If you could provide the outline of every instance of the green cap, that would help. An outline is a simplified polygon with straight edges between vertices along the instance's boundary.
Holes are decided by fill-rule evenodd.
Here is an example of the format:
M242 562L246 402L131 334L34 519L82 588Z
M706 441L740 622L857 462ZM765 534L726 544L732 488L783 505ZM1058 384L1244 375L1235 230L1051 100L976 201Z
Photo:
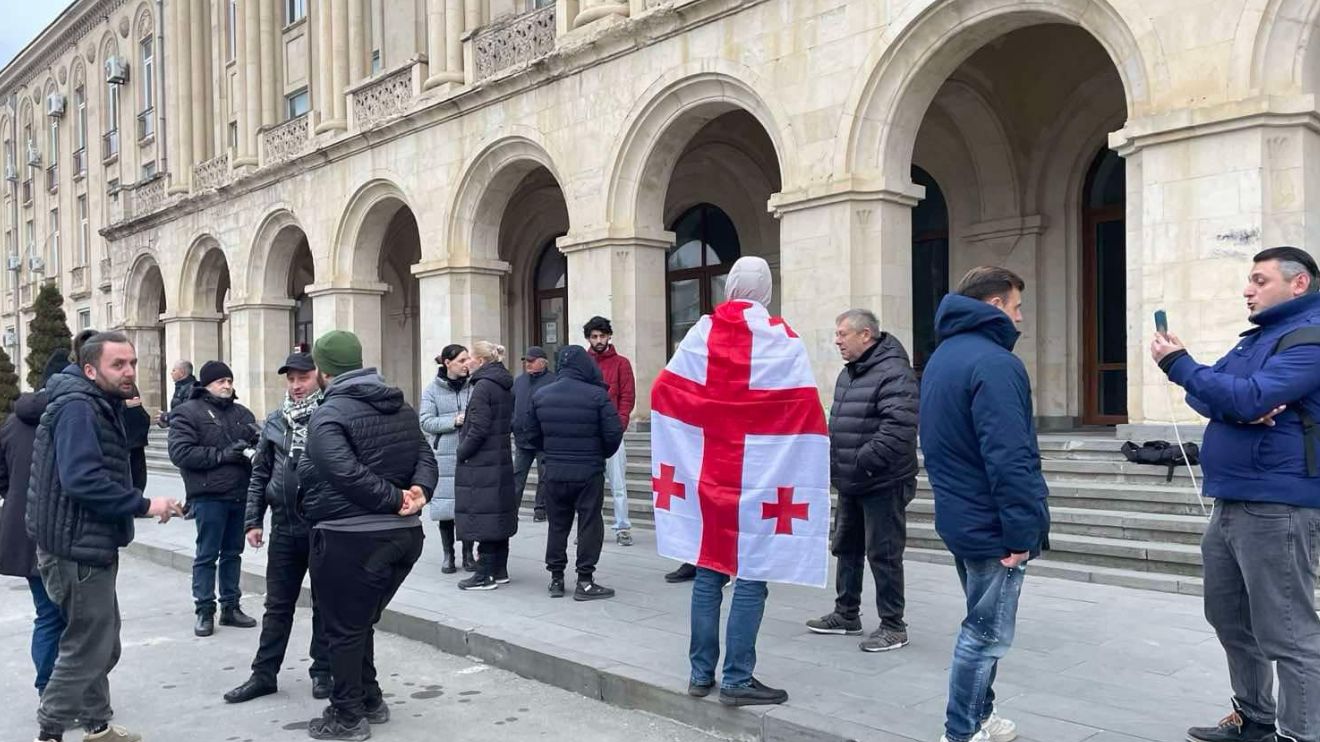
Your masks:
M357 336L349 331L335 330L326 333L317 339L312 350L312 355L318 369L328 376L336 376L363 368L362 346Z

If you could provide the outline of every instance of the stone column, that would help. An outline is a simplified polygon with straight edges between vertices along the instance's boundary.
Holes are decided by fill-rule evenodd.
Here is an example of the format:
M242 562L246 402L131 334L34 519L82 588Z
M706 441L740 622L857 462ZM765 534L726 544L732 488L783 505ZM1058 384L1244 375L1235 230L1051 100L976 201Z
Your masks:
M348 86L353 86L365 79L368 75L367 58L370 41L370 30L364 9L364 0L347 0L348 30Z
M848 307L866 307L877 313L882 329L897 336L907 348L912 344L911 258L911 209L922 195L922 188L902 183L898 189L854 190L843 189L822 197L780 193L771 197L771 208L780 220L780 290L782 315L806 343L822 398L829 402L839 367L833 337L836 316Z
M144 406L154 417L157 412L165 407L169 394L161 387L163 375L161 365L170 362L166 360L165 348L161 347L160 325L124 325L121 329L133 344L139 358L138 375L138 387Z
M162 315L161 320L165 326L166 346L166 357L172 360L185 359L191 361L198 370L206 361L216 359L221 353L221 327L224 317L217 312L194 312L190 314L172 314Z
M463 0L464 4L464 32L470 32L480 27L483 22L483 5L486 0Z
M573 22L573 28L579 28L595 21L612 17L617 18L627 18L630 10L628 0L580 0L580 10Z
M260 0L248 0L239 5L238 42L238 59L240 107L238 141L238 154L233 163L234 167L257 166L257 132L262 118L262 84L261 11Z
M210 88L207 84L206 36L208 32L205 14L194 8L193 12L186 12L190 43L189 51L191 60L190 69L191 85L185 96L188 103L187 115L191 116L191 135L194 163L200 163L210 158L209 142L207 134L210 121L207 116L207 100Z
M463 20L460 0L427 0L427 29L429 72L423 89L430 89L446 83L463 83L461 34Z
M165 4L171 20L171 37L166 41L165 54L169 72L168 91L171 109L167 118L168 125L174 128L168 138L172 149L170 162L171 178L170 193L187 193L191 181L194 158L192 127L192 114L190 109L188 92L191 76L189 45L191 8L189 2Z
M567 258L569 281L568 314L573 325L569 328L573 342L584 343L576 329L592 315L608 317L616 329L614 342L620 352L631 360L637 382L637 404L632 418L643 420L648 417L650 386L667 361L665 256L674 239L673 233L661 232L653 234L568 234L556 243Z
M333 24L333 57L330 61L333 65L333 81L332 100L335 120L340 123L338 128L345 128L347 119L347 108L346 91L349 87L350 63L348 0L332 0Z
M294 304L293 300L277 300L256 303L238 304L229 306L229 328L232 341L230 366L235 375L234 382L245 402L258 418L278 405L284 393L284 381L276 372L292 348L292 319Z
M341 122L338 126L334 120L333 91L333 64L331 60L333 53L333 13L327 0L311 5L316 23L316 56L311 71L316 83L316 93L314 103L316 110L316 133L321 133L343 127Z
M415 264L411 269L419 284L420 316L428 319L420 325L421 356L424 370L443 346L453 342L468 345L477 340L485 339L509 345L509 338L504 337L501 321L504 308L502 281L510 272L510 265L502 261L487 261L474 265L452 266L442 261Z
M278 0L259 0L260 46L260 60L261 108L260 127L272 126L282 119L279 103L280 99L280 91L277 84L277 50L279 43L280 10L277 6ZM257 153L258 149L254 146L252 152Z
M343 285L315 284L305 287L306 294L313 302L314 326L314 336L318 337L332 330L348 330L357 334L362 343L365 365L380 367L383 358L382 323L382 298L388 290L387 284L371 282L357 282Z

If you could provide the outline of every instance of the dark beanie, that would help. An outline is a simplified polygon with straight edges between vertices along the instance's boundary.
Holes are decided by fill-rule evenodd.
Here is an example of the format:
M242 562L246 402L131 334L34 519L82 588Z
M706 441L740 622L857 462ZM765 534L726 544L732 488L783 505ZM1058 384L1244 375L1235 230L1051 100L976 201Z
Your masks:
M213 360L205 363L201 368L198 380L201 386L205 387L216 381L226 378L233 379L233 374L228 365L221 361Z
M70 354L66 349L58 348L52 352L43 370L43 386L47 385L53 376L66 368L70 363Z
M363 356L361 343L355 334L347 331L335 330L326 333L316 340L312 351L312 355L318 369L327 376L336 376L363 368Z

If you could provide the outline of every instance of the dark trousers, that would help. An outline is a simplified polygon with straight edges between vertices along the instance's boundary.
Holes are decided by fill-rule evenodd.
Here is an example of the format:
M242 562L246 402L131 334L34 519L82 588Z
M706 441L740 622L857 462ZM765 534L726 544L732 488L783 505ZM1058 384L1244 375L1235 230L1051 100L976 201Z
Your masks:
M30 650L36 673L34 684L39 694L43 692L48 682L58 655L59 642L65 627L65 621L59 606L50 598L40 576L28 576L28 581L33 600L36 615L34 619Z
M58 656L38 709L38 721L42 730L51 733L60 732L77 722L90 730L113 718L108 677L120 658L120 617L116 594L117 560L104 567L92 566L53 556L38 551L38 567L45 587L54 603L58 605L67 623L59 642Z
M1262 724L1278 723L1279 730L1298 742L1320 742L1320 619L1315 611L1314 597L1320 548L1320 509L1279 504L1218 500L1212 518L1202 540L1205 614L1226 653L1235 706L1247 717ZM1277 705L1272 684L1277 671L1279 686Z
M442 546L444 551L448 556L454 554L455 534L455 520L446 520L444 521L437 521L438 529L441 535ZM465 540L461 542L462 544L462 556L471 558L473 552L474 542Z
M190 504L196 527L196 550L192 573L192 590L196 612L200 614L214 614L216 605L217 573L219 585L219 603L224 608L238 608L240 595L239 581L241 570L241 555L245 541L244 526L244 503L236 500L198 500Z
M482 541L478 543L478 555L477 574L498 578L506 577L509 551L509 539Z
M421 554L424 538L421 527L407 527L387 531L365 532L342 532L314 528L312 535L311 570L313 587L322 612L322 626L329 653L333 685L331 704L344 722L353 726L363 716L367 705L376 706L383 700L374 662L374 626Z
M273 530L269 543L266 571L266 599L258 650L252 664L253 675L274 683L285 656L293 624L295 609L301 590L303 579L309 568L311 535L288 535ZM313 679L330 676L330 662L319 608L313 590L312 625L312 636L309 650L312 661L309 672Z
M567 565L567 541L576 514L578 527L577 557L576 568L579 580L589 580L594 573L602 550L604 531L602 511L604 483L604 474L597 474L584 482L546 480L544 484L545 500L548 524L546 555L547 570L554 575L562 575Z
M875 585L877 611L882 627L894 630L906 630L904 619L905 600L903 554L906 542L906 507L915 495L915 481L908 481L882 492L864 497L839 495L834 524L832 552L837 558L836 585L837 594L835 612L848 619L859 618L866 563L870 564Z
M533 507L537 510L544 510L544 467L543 454L539 451L514 446L514 466L515 490L518 494L520 503L525 492L526 484L532 464L537 464L538 478Z

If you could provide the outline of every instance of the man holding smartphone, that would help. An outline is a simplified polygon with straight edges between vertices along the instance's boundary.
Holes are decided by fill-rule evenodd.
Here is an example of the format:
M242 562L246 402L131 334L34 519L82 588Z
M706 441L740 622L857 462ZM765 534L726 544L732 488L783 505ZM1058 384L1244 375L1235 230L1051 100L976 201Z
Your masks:
M1152 339L1150 354L1172 381L1186 390L1188 405L1209 419L1201 452L1205 494L1218 500L1202 543L1205 613L1226 652L1233 694L1233 711L1215 726L1189 729L1188 740L1201 742L1320 742L1320 620L1313 606L1320 547L1320 436L1315 423L1320 413L1320 277L1315 259L1297 247L1275 247L1256 254L1244 293L1252 325L1234 349L1212 367L1198 364L1167 327ZM1280 685L1277 703L1272 689L1276 669Z

